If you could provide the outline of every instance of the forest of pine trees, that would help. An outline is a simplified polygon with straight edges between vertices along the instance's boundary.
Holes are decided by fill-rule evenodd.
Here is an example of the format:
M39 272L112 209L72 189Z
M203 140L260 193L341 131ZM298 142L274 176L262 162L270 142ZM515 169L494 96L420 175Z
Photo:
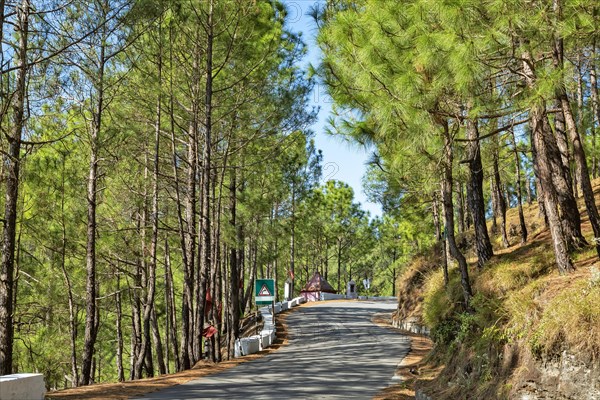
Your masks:
M290 30L285 2L273 0L0 0L0 231L0 375L34 371L43 373L49 388L75 387L103 381L132 380L189 369L206 355L216 362L232 357L241 322L254 312L253 279L274 277L281 298L284 281L291 280L296 293L316 269L340 292L350 279L372 278L371 294L396 295L396 279L412 255L438 244L447 282L449 261L455 260L460 274L463 310L470 311L473 295L466 252L471 251L480 270L494 255L490 237L498 234L505 248L530 241L522 205L538 200L539 214L550 231L557 270L566 275L574 271L572 252L593 245L600 256L600 219L591 184L600 173L599 129L600 5L584 0L412 0L408 1L328 0L312 8L323 63L309 70L300 66L307 49L300 35ZM334 100L330 131L374 150L363 183L371 200L382 204L383 216L373 218L355 201L352 187L341 181L322 179L322 157L310 129L319 111L310 107L309 97L321 82ZM583 199L594 237L583 236L577 198ZM509 207L519 208L519 226L508 226L506 215ZM218 330L205 344L202 336L207 324ZM465 250L465 232L473 232L472 249Z
M391 217L371 219L354 199L353 188L340 181L322 182L322 154L315 146L310 126L317 116L308 101L315 82L299 64L307 49L299 35L289 30L285 7L277 1L213 0L77 0L71 1L1 0L2 50L0 85L0 197L2 241L0 283L0 374L37 371L43 373L49 388L73 387L104 381L121 381L186 370L206 355L215 362L232 357L235 339L240 336L240 321L254 312L253 284L255 278L276 278L280 299L286 279L294 279L295 294L317 268L338 289L351 278L381 276L373 292L393 294L397 265L414 251L413 246L396 247L401 233L411 229ZM202 335L208 323L218 331L205 345Z

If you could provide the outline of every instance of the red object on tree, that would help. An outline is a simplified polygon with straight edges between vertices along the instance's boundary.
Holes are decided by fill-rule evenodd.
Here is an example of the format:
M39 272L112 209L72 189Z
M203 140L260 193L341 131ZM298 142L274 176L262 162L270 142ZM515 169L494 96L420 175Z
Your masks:
M217 329L213 326L212 325L208 325L203 331L202 336L209 338L216 334L217 333Z

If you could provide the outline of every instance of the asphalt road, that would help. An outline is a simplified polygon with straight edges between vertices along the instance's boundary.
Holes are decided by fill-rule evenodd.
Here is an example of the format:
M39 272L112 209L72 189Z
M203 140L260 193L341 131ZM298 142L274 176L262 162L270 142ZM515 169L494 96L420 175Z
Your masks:
M289 344L262 358L241 364L232 369L147 395L144 399L360 399L369 399L391 383L397 365L408 352L410 345L409 339L391 330L374 325L370 320L375 313L394 310L396 302L368 301L344 302L327 301L308 307L302 307L291 312L287 319L289 334Z

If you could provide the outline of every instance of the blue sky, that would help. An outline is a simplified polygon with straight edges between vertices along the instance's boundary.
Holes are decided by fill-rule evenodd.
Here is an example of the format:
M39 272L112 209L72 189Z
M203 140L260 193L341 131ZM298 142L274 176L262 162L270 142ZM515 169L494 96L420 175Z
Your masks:
M370 153L363 148L345 141L340 137L331 136L326 133L326 122L331 112L331 99L327 96L325 87L317 83L309 107L318 106L320 110L317 121L312 127L316 134L315 140L317 148L323 150L323 180L334 179L343 181L349 184L354 190L356 201L361 203L363 209L369 211L372 217L382 213L380 205L375 203L368 202L362 188L361 181L366 169L365 163ZM307 14L311 7L318 3L323 5L324 1L307 0L282 0L288 11L290 29L296 32L302 32L303 39L308 47L308 54L305 60L307 64L318 65L321 54L315 40L317 33L316 23Z

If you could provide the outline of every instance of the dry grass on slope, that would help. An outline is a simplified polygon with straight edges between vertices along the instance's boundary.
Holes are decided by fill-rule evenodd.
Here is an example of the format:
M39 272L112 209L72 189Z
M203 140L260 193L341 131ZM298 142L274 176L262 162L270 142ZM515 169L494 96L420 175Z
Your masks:
M527 376L528 362L555 357L566 350L592 365L600 360L600 268L594 248L590 246L572 255L577 271L564 277L558 274L548 232L537 215L538 209L536 203L524 206L529 232L529 241L521 246L517 209L508 210L507 221L512 247L501 249L501 240L496 234L492 237L496 255L479 271L472 251L468 252L472 284L475 294L472 305L475 310L472 314L464 313L461 308L462 293L457 268L450 267L450 285L445 288L440 264L432 255L418 257L399 280L399 310L393 318L400 320L408 318L421 321L430 328L436 346L429 358L431 366L445 365L437 379L422 384L435 399L474 398L506 398ZM591 243L593 235L581 198L582 232ZM600 180L595 180L596 203L600 205Z

